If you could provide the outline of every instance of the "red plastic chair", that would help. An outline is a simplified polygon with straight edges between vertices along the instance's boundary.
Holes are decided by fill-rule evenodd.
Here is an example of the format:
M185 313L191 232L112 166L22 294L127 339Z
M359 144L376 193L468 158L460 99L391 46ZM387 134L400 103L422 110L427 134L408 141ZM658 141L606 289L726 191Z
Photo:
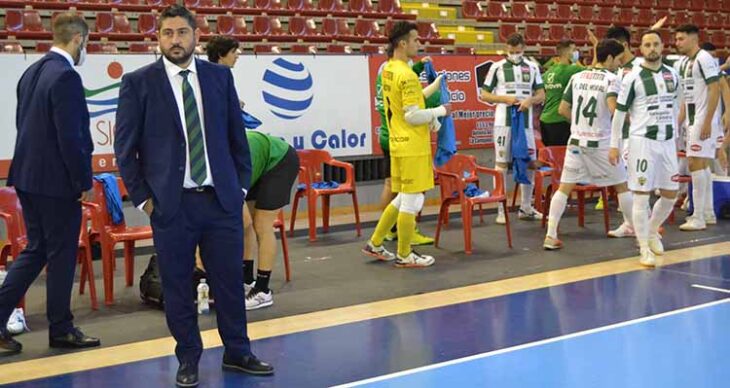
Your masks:
M476 19L484 17L485 13L478 1L470 0L464 0L462 3L461 13L462 11L462 17L470 19Z
M28 244L27 234L23 218L21 204L13 187L0 188L0 217L5 223L8 238L8 242L0 252L0 265L6 265L10 255L15 261ZM92 309L97 311L98 307L92 260L91 247L88 230L88 225L91 215L90 211L84 206L82 213L81 226L79 235L77 259L81 266L80 294L85 294L85 285L88 281Z
M303 12L311 11L316 9L312 1L313 0L287 0L287 7L288 9L296 12L300 12L305 11Z
M289 260L287 239L285 229L285 224L284 220L283 211L280 211L277 218L274 222L273 227L279 231L280 236L282 244L282 252L284 261L285 269L286 281L289 282L291 277L290 272L290 264Z
M322 150L297 150L301 165L299 176L299 184L304 184L304 188L296 192L293 202L290 224L290 237L293 233L299 200L303 197L307 196L307 205L309 224L309 242L316 242L316 208L317 198L322 197L323 232L328 232L329 228L330 204L330 196L341 194L350 194L352 198L356 225L357 237L361 236L361 229L354 170L352 164L333 159L329 152ZM338 188L331 189L317 189L312 187L313 183L322 181L322 164L345 169L346 179L344 183L340 183Z
M594 23L601 24L612 24L615 20L615 13L613 7L604 6L599 8L597 19ZM602 35L598 35L599 39L603 37Z
M107 210L107 206L103 183L94 180L93 184L94 196L94 203L90 205L95 209L92 220L92 239L100 242L101 246L105 296L105 305L112 305L114 301L114 290L113 283L114 279L115 257L114 249L117 243L124 243L125 280L128 287L133 285L134 267L134 253L135 241L152 239L152 230L150 226L127 226L125 222L115 225L112 222L111 216ZM123 199L128 193L121 179L117 178L117 183Z
M513 3L510 12L511 14L508 19L512 21L520 22L528 19L530 14L529 7L528 3Z
M0 42L0 52L9 53L15 53L20 54L24 53L24 50L20 42L14 41L3 41L5 42Z
M554 17L554 21L558 22L563 23L571 22L576 20L576 16L573 12L570 4L558 4L555 13Z
M361 14L374 13L374 8L372 4L371 0L348 0L348 10L354 13Z
M566 146L549 146L540 150L540 160L545 160L552 170L552 175L551 184L547 190L543 207L546 210L545 215L549 214L549 208L552 195L558 190L567 148ZM608 204L608 192L607 188L594 185L576 185L572 192L577 193L578 201L578 223L580 227L584 227L585 221L585 193L600 192L604 204ZM610 229L610 223L609 206L604 206L603 209L605 231L608 233ZM541 226L545 227L547 217L543 217Z
M153 53L157 52L158 47L158 43L154 42L130 42L128 47L128 51L134 53Z
M202 35L210 35L211 33L211 29L208 21L205 15L195 15L196 23L196 25Z
M280 0L254 0L254 8L255 8L264 12L269 11L282 9L283 7Z
M488 21L497 21L504 20L508 19L508 15L502 3L490 1L487 6L486 12L482 19Z
M137 25L138 27L138 32L150 38L155 37L157 33L157 15L150 13L140 13L139 16Z
M456 154L443 166L436 169L440 182L441 204L436 229L434 246L438 247L441 229L448 219L450 205L461 205L461 217L463 221L464 240L465 254L472 254L472 223L474 207L489 203L501 203L505 208L507 203L502 175L496 170L477 165L475 156ZM494 180L494 191L490 196L482 198L467 197L464 192L469 180L464 177L466 171L472 176L480 173L491 175ZM511 234L509 216L505 214L505 225L507 236L508 246L512 248Z
M390 15L397 15L402 14L402 10L399 1L395 0L379 0L377 4L377 8L378 12L383 13Z
M5 17L5 28L7 35L16 37L19 39L48 39L52 34L46 30L42 23L42 20L39 11L35 10L25 10L7 9Z

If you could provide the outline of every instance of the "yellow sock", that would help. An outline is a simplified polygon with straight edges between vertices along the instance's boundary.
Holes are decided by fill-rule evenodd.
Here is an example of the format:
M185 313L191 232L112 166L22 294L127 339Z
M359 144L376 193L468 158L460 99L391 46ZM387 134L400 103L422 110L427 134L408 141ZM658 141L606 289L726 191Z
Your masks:
M414 214L403 212L399 212L397 220L398 246L398 255L405 257L411 253L411 242L415 233L416 215Z
M391 204L389 204L386 208L381 216L373 234L370 240L374 246L378 246L382 245L385 236L392 228L395 224L398 218L399 211L396 207Z

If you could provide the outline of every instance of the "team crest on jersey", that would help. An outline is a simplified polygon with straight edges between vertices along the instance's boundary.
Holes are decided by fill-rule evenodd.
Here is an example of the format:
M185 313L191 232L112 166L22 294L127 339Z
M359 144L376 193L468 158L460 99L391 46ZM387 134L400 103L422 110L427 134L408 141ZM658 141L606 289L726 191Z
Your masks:
M522 78L523 82L529 82L530 80L530 67L527 65L523 65L522 67L521 65Z
M647 182L647 178L642 176L643 177L639 177L638 180L639 185L642 186L646 184Z
M690 147L691 150L695 152L698 152L702 150L702 146L698 144L692 144Z
M500 150L499 152L499 156L502 157L506 156L505 155L505 151L504 150Z
M668 92L674 92L676 87L674 80L674 78L672 74L668 72L663 72L663 76L665 83Z

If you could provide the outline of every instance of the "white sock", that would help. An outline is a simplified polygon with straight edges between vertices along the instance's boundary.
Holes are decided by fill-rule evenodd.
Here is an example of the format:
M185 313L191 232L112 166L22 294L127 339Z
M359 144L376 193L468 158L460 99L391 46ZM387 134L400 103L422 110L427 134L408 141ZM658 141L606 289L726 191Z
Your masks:
M521 203L520 208L525 211L528 211L532 209L532 201L534 177L535 171L530 169L526 173L529 180L531 184L521 184Z
M642 251L648 250L649 226L648 206L649 204L649 195L641 194L634 195L633 208L633 224L636 236Z
M507 169L502 167L497 166L495 168L502 176L504 184L504 192L506 196L507 194L507 186L508 188L507 179ZM498 206L498 212L499 216L504 214L504 209L501 203Z
M620 208L624 219L624 223L628 225L632 225L633 223L632 215L633 211L633 194L629 191L627 191L617 195L619 204L619 208Z
M705 198L705 194L707 186L707 180L706 169L691 172L692 179L692 183L693 217L701 221L704 221Z
M707 185L705 201L705 207L704 214L714 214L714 201L713 182L711 168L705 169L707 180Z
M569 197L560 191L557 191L553 196L551 200L549 212L548 225L547 236L552 238L557 239L557 231L559 224L561 218L564 212Z
M653 237L657 234L660 227L668 217L672 211L676 200L676 198L671 199L661 196L656 202L653 208L652 215L650 219L650 227L649 232L651 237Z

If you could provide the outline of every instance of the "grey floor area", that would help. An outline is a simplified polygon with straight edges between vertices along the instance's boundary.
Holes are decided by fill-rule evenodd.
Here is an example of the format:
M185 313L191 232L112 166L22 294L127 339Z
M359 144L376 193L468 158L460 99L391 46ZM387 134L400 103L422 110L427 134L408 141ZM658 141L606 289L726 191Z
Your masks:
M461 219L453 214L449 226L443 234L441 248L423 247L418 250L436 257L436 265L426 269L396 269L391 264L376 262L361 254L360 250L373 228L372 223L366 225L359 239L351 227L338 227L329 234L321 234L318 242L310 244L302 233L289 240L293 280L285 282L281 257L277 260L271 284L275 299L273 307L248 313L248 321L257 321L446 289L603 261L637 254L634 239L607 239L604 234L601 213L588 209L586 228L578 228L575 209L569 209L561 224L561 237L567 246L560 252L546 252L541 247L544 231L537 222L513 221L514 249L507 248L504 227L493 224L494 214L486 214L484 224L479 224L476 216L473 233L474 254L464 255ZM100 303L99 311L91 311L88 296L78 294L78 282L74 290L73 309L77 324L88 334L100 337L104 347L168 336L163 312L142 304L139 297L139 277L148 263L150 248L139 249L135 267L135 285L130 288L124 287L122 259L118 259L115 286L116 305L104 307L100 263L95 261ZM45 318L45 275L41 275L28 292L28 319L32 332L15 337L24 344L24 352L16 356L0 358L0 364L59 354L47 347L47 326ZM677 225L668 225L663 242L668 250L728 240L730 221L721 221L706 231L690 233L679 231ZM422 219L421 228L426 234L434 235L436 221L432 216ZM201 316L199 321L201 330L215 328L215 319L210 316ZM613 211L612 226L618 225L620 215ZM677 212L677 221L684 219L684 212ZM396 243L386 243L394 250Z

